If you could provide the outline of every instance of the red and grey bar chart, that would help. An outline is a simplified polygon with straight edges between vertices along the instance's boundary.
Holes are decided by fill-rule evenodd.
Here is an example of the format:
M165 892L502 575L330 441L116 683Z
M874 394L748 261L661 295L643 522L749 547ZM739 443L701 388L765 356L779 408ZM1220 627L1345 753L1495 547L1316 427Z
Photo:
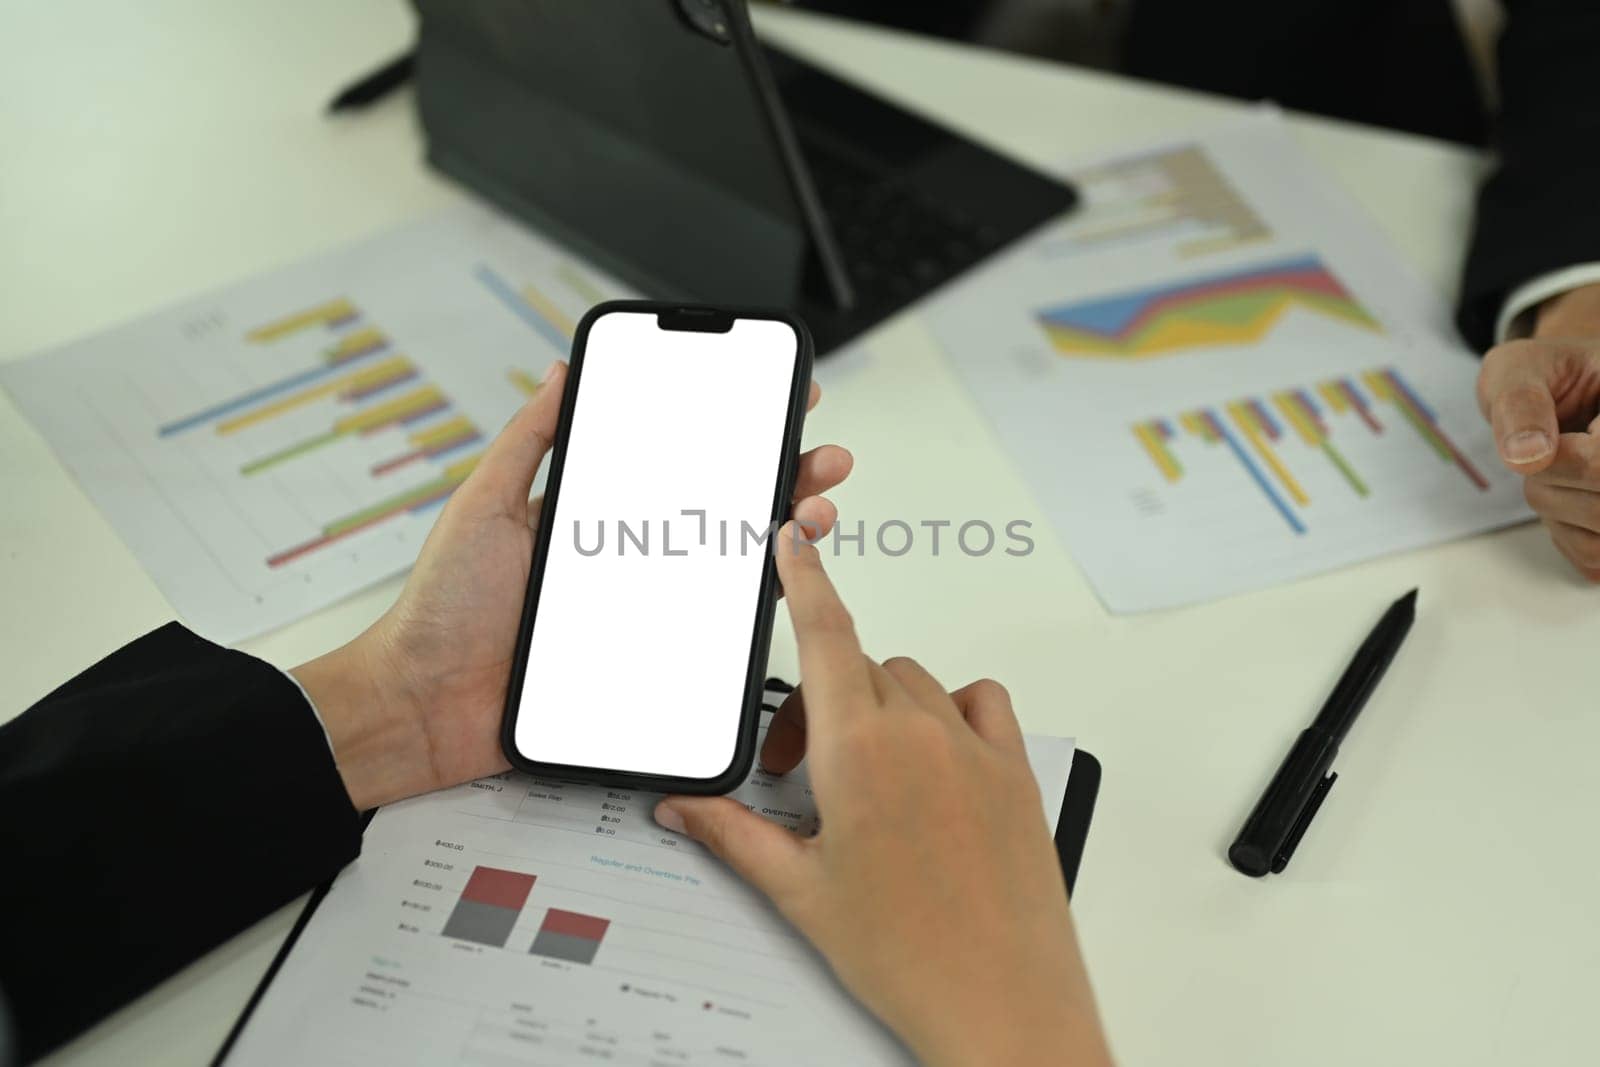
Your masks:
M442 930L442 936L492 947L504 947L536 882L536 876L487 866L476 866Z
M609 920L551 907L547 912L530 949L531 954L587 965L592 963L610 924Z
M443 937L496 948L506 947L537 880L537 875L480 865L475 867L441 931ZM547 910L529 949L530 954L587 966L593 962L611 923L609 919L552 907Z
M1197 450L1219 449L1233 460L1233 468L1296 536L1311 530L1317 500L1332 494L1347 502L1374 498L1378 472L1399 463L1437 462L1479 493L1489 490L1489 481L1444 429L1434 409L1397 368L1385 367L1321 382L1313 388L1291 387L1183 411L1174 418L1156 417L1135 424L1130 428L1136 444L1167 486L1189 488ZM1317 494L1309 488L1315 476L1323 487Z

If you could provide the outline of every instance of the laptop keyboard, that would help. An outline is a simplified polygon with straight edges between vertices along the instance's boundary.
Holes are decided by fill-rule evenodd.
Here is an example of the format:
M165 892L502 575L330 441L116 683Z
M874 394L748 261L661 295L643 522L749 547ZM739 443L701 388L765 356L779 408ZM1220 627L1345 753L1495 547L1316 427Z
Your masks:
M995 227L962 217L956 210L932 202L904 183L830 148L824 139L807 137L802 129L797 131L809 170L861 305L869 307L882 303L898 304L950 278L1002 244L1005 238Z

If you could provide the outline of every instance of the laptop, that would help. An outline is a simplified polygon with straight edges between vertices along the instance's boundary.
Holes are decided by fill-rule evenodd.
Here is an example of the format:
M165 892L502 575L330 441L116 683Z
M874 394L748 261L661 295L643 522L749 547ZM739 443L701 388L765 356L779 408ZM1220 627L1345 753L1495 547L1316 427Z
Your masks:
M821 355L837 348L1029 231L1071 209L1077 197L1070 187L756 39L744 0L413 0L419 15L416 91L432 165L653 298L790 309L807 321Z

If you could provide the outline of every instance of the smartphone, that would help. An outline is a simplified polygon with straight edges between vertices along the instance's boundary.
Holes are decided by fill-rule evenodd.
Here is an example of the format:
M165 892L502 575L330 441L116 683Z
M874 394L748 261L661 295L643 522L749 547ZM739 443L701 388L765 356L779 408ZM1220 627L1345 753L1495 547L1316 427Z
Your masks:
M620 300L593 307L576 332L507 697L501 744L510 763L522 771L565 779L663 792L724 794L749 774L778 588L771 541L789 514L813 359L812 341L803 323L787 314Z

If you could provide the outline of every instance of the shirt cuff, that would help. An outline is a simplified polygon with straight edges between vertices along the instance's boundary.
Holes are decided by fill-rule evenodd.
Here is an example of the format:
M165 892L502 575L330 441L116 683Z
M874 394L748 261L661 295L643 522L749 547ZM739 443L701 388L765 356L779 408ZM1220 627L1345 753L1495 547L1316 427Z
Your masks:
M1573 266L1535 278L1513 291L1503 304L1496 326L1495 336L1497 343L1532 335L1536 308L1550 298L1565 292L1585 285L1600 284L1600 262Z
M322 732L330 753L337 760L331 738L320 712L304 687L293 674L286 670L280 669L280 672L300 693Z

